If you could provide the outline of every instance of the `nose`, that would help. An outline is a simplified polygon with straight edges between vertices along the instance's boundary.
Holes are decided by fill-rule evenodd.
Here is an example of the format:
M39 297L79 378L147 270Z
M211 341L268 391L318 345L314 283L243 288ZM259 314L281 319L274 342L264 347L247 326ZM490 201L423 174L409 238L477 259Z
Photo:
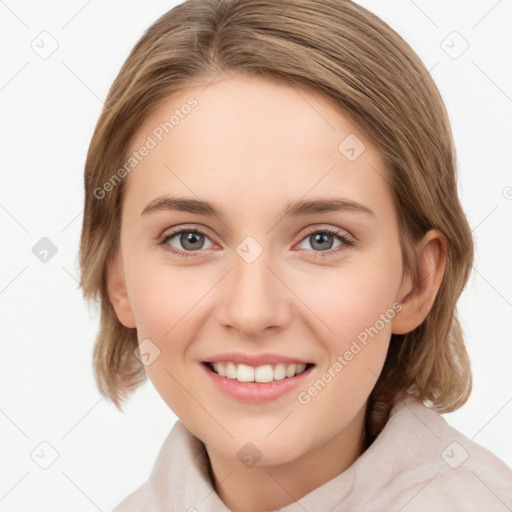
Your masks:
M223 327L235 329L244 337L256 337L265 333L269 333L284 329L290 323L292 316L292 294L286 285L286 281L273 266L268 254L264 251L255 261L249 262L238 254L234 254L234 267L223 281L221 292L217 308L219 322Z

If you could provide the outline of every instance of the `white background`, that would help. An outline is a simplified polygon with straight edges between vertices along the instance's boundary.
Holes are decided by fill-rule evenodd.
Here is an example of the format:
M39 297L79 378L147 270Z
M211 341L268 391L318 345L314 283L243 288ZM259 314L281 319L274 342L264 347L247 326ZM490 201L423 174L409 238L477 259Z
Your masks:
M0 73L1 135L0 220L3 238L0 269L0 303L2 334L0 417L2 470L0 484L0 509L4 511L109 511L147 478L162 443L176 419L149 382L139 389L121 414L97 392L93 378L91 356L98 323L97 311L87 308L77 284L78 272L77 257L83 205L83 168L89 141L109 88L129 52L147 27L177 2L160 0L132 1L67 0L44 2L7 0L0 2L2 68ZM401 0L392 1L366 0L359 2L384 19L407 40L418 53L439 86L450 115L458 153L460 194L476 240L476 258L473 273L460 301L460 311L474 372L474 391L463 409L445 416L452 425L512 465L512 337L511 333L512 305L512 216L510 151L512 136L512 2L508 0L453 1ZM54 465L43 471L29 455L45 440L60 454ZM40 58L30 46L44 30L58 42L58 49L47 59ZM42 237L49 237L59 252L46 263L38 261L31 249ZM441 42L461 49L462 39L453 39L456 30L470 45L458 59L448 56Z

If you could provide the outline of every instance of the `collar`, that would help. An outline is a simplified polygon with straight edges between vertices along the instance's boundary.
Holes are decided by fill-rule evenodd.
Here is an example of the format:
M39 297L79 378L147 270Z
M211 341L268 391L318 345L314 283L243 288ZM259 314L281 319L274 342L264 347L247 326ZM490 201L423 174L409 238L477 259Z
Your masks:
M171 510L200 512L205 511L230 512L214 490L209 459L203 442L191 433L179 419L168 435L159 453L148 481L148 489L155 512L165 512ZM416 416L438 426L445 421L437 412L411 398L407 398L393 407L388 421L381 432L366 451L346 470L300 499L280 509L280 512L332 511L348 497L358 481L358 486L369 487L365 490L371 495L375 489L381 488L390 476L388 469L377 471L385 460L389 464L390 448L394 455L393 464L397 464L401 451L398 445L403 432L403 420Z

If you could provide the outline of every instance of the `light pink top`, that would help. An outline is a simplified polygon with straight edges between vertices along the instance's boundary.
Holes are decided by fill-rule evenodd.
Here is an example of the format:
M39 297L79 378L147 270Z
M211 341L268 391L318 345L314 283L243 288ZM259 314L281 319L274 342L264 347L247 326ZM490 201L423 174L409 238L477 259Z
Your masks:
M409 397L395 406L385 427L369 448L344 472L290 505L281 508L279 512L345 512L366 511L404 512L447 511L512 512L512 471L497 457L450 426L440 414ZM160 451L149 479L115 508L114 512L225 512L229 510L214 491L207 469L207 461L202 443L188 431L182 422L178 421L169 434Z

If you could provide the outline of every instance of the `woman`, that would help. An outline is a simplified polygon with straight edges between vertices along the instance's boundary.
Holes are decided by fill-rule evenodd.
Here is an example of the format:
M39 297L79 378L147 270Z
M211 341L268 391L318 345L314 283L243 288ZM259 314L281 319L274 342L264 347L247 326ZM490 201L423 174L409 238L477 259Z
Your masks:
M86 197L81 245L82 285L87 297L99 296L102 306L101 325L94 354L98 388L118 406L147 376L179 419L164 444L148 481L118 506L115 511L140 510L374 510L478 510L512 506L512 474L502 461L449 426L438 413L456 410L467 400L471 387L470 367L455 307L471 269L473 250L472 236L457 195L453 141L445 108L436 86L411 48L384 22L360 6L349 1L188 1L171 10L152 25L133 49L112 87L89 148L85 174Z

